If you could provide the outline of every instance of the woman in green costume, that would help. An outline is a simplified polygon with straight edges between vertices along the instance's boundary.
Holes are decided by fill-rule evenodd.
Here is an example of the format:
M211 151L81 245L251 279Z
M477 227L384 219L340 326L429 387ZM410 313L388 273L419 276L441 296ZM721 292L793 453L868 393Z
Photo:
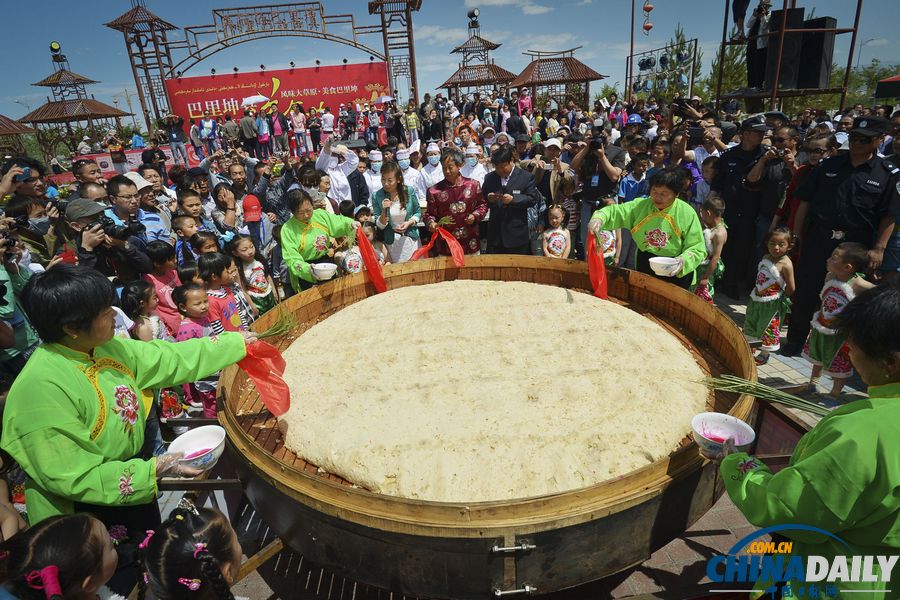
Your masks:
M119 534L120 570L110 583L112 591L127 595L138 578L128 551L161 521L157 504L157 479L163 476L192 476L200 473L179 464L180 455L166 454L153 458L151 444L145 444L145 424L152 405L154 390L200 379L242 359L246 355L245 342L254 340L252 334L231 333L174 344L163 341L145 342L115 337L114 289L107 278L94 269L61 264L31 278L22 293L25 311L44 343L32 355L10 389L3 415L2 447L26 472L26 506L32 525L53 515L90 512Z
M292 288L298 291L308 289L318 283L312 275L311 264L324 262L334 262L333 255L329 254L331 238L350 236L360 224L351 218L329 213L322 209L314 209L313 202L307 191L296 189L286 193L286 204L293 216L281 228L281 241L283 260L288 267Z
M635 270L657 277L650 267L649 259L655 256L677 258L678 263L666 280L687 290L694 282L695 276L694 272L707 255L702 227L696 212L689 204L677 198L682 186L682 171L678 168L666 168L655 173L650 180L650 196L638 198L628 203L606 206L593 213L588 229L596 236L601 230L629 229L637 246Z
M868 387L868 398L853 401L832 411L798 442L787 467L774 474L759 459L726 448L720 467L721 476L730 498L752 524L759 527L790 524L810 525L828 531L846 542L847 546L826 535L788 529L782 533L793 541L792 554L803 556L824 556L831 562L837 556L879 556L896 556L900 551L900 283L887 283L859 294L837 317L837 329L846 336L851 360ZM893 575L887 582L876 559L873 564L879 581L864 582L835 581L836 597L876 599L900 597L896 579L900 574L900 563L894 564ZM803 581L789 583L794 598L799 596Z

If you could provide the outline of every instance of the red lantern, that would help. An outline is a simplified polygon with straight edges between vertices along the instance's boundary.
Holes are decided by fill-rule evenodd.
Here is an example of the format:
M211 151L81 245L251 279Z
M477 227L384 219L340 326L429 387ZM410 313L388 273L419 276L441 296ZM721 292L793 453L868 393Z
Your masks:
M653 27L652 23L648 22L646 22L645 24L644 22L643 29L646 31L644 32L649 32Z
M642 10L646 13L650 13L654 9L654 5L650 2L646 2L643 7Z

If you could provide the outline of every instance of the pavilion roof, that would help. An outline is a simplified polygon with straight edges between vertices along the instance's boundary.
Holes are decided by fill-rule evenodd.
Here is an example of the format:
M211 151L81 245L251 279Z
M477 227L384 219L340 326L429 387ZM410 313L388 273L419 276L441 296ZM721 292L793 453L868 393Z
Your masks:
M468 51L477 51L494 50L500 47L502 45L485 39L478 35L472 35L466 42L452 50L451 53L462 53Z
M600 80L606 77L587 66L583 63L571 56L557 56L535 58L510 85L510 87L527 87L545 85L576 83Z
M0 136L15 135L26 134L36 132L33 128L29 127L3 115L0 115Z
M97 100L83 98L48 102L18 120L22 123L59 123L83 121L87 120L130 116L131 113L124 112Z
M485 65L481 64L464 66L460 66L449 79L439 86L440 88L457 87L455 86L467 87L471 87L501 83L505 84L512 80L517 76L513 73L493 63Z
M97 81L65 69L60 69L42 80L33 84L35 86L51 87L58 86L63 86L75 84L89 84L100 83Z
M150 24L154 23L158 29L169 30L175 30L177 27L160 18L140 4L135 6L127 12L110 22L105 24L107 27L124 32L136 29L139 31L150 31Z

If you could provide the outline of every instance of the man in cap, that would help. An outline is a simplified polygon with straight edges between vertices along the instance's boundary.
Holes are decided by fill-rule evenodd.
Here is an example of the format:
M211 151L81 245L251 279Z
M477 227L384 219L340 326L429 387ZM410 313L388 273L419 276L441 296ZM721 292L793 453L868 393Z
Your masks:
M635 113L628 116L626 123L626 133L629 133L633 135L639 135L643 127L643 120L640 115Z
M465 164L461 170L461 174L465 177L477 181L479 185L483 184L487 171L480 161L482 154L481 147L475 144L469 144L465 150Z
M810 329L810 322L817 306L826 271L825 261L841 242L858 242L870 248L868 269L874 272L880 268L885 249L895 228L895 217L900 211L899 168L894 162L878 156L876 151L889 128L888 120L877 117L860 117L855 119L849 134L849 152L822 161L793 195L801 200L795 219L796 231L803 231L808 220L796 277L797 288L792 299L792 313L787 344L782 347L781 354L794 355L800 352Z
M526 134L519 134L514 137L515 145L515 150L519 160L525 160L529 158L530 154L529 146L531 143L531 138Z
M380 172L383 162L383 156L381 151L377 150L371 150L368 155L368 167L363 175L369 191L369 196L365 204L371 206L371 196L377 191L382 189L381 176Z
M359 159L357 155L342 145L332 147L332 137L328 137L316 162L316 168L325 172L330 176L331 186L327 196L338 204L344 200L352 200L352 196L348 176L356 169Z
M136 172L128 172L124 176L130 180L137 188L139 206L137 214L137 221L145 227L143 238L147 243L158 240L172 244L174 241L171 228L171 218L167 211L162 210L156 200L156 194L152 183Z
M441 158L441 150L437 143L431 140L426 147L426 163L422 169L422 173L425 179L426 188L430 188L440 182L444 178L443 171L440 160Z
M119 285L138 278L140 274L149 273L152 269L152 263L148 256L127 239L118 239L105 234L103 225L96 222L104 216L107 206L84 198L80 198L68 203L65 218L70 229L75 232L77 248L76 254L80 265L96 269L108 277L116 277ZM129 184L121 190L115 189L116 193L136 195L135 186L122 176L115 176L110 182L123 179Z
M764 115L755 115L744 120L741 125L741 143L722 154L718 162L717 174L709 187L721 195L726 205L724 219L729 225L729 239L722 253L722 260L727 266L721 287L722 292L735 299L748 293L756 274L756 222L760 211L761 193L758 189L750 189L744 185L744 180L751 169L762 157L769 148L762 146L762 140L768 129Z
M532 253L538 255L542 254L541 241L541 234L543 230L543 217L547 205L561 205L569 216L567 227L573 240L577 237L578 218L576 203L572 197L575 191L576 184L574 174L569 164L561 161L562 144L558 138L551 138L543 144L543 152L530 161L524 161L519 165L524 169L532 173L536 186L543 198L539 205L543 205L543 209L538 211L537 217L541 222L531 223L533 214L529 214L529 225L532 236Z
M86 155L91 153L90 136L85 135L80 142L77 147L77 153L80 155Z
M790 124L790 118L784 113L780 111L769 111L764 113L767 125L770 130L774 131L786 125Z

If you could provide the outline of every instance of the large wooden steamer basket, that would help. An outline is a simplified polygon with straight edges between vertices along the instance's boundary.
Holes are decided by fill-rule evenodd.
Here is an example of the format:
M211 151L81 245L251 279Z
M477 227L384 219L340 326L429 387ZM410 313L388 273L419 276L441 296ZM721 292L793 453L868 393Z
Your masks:
M257 394L241 371L234 367L224 370L219 384L224 396L223 421L246 493L259 514L287 544L317 564L333 569L339 575L392 591L435 598L490 599L496 592L534 588L540 593L556 591L605 577L637 564L683 532L711 507L722 491L715 465L703 460L688 435L670 456L626 475L585 488L552 495L515 500L463 503L429 502L377 494L353 486L338 477L323 473L285 448L273 417L262 407ZM744 336L727 316L695 296L658 279L629 270L609 269L609 297L663 325L689 348L705 371L714 375L725 372L756 380L756 368ZM461 279L531 282L580 290L591 289L586 263L545 258L502 256L466 256L466 266L460 270L445 258L386 266L384 273L389 289ZM304 330L339 310L376 293L363 273L331 281L289 299L286 304L301 323L296 333L279 342L283 350ZM750 421L753 398L711 391L708 407ZM277 316L273 310L255 325L262 330L271 325ZM292 400L298 402L320 390L300 390ZM439 333L423 328L423 344L433 335ZM592 368L593 357L581 357L585 368Z

